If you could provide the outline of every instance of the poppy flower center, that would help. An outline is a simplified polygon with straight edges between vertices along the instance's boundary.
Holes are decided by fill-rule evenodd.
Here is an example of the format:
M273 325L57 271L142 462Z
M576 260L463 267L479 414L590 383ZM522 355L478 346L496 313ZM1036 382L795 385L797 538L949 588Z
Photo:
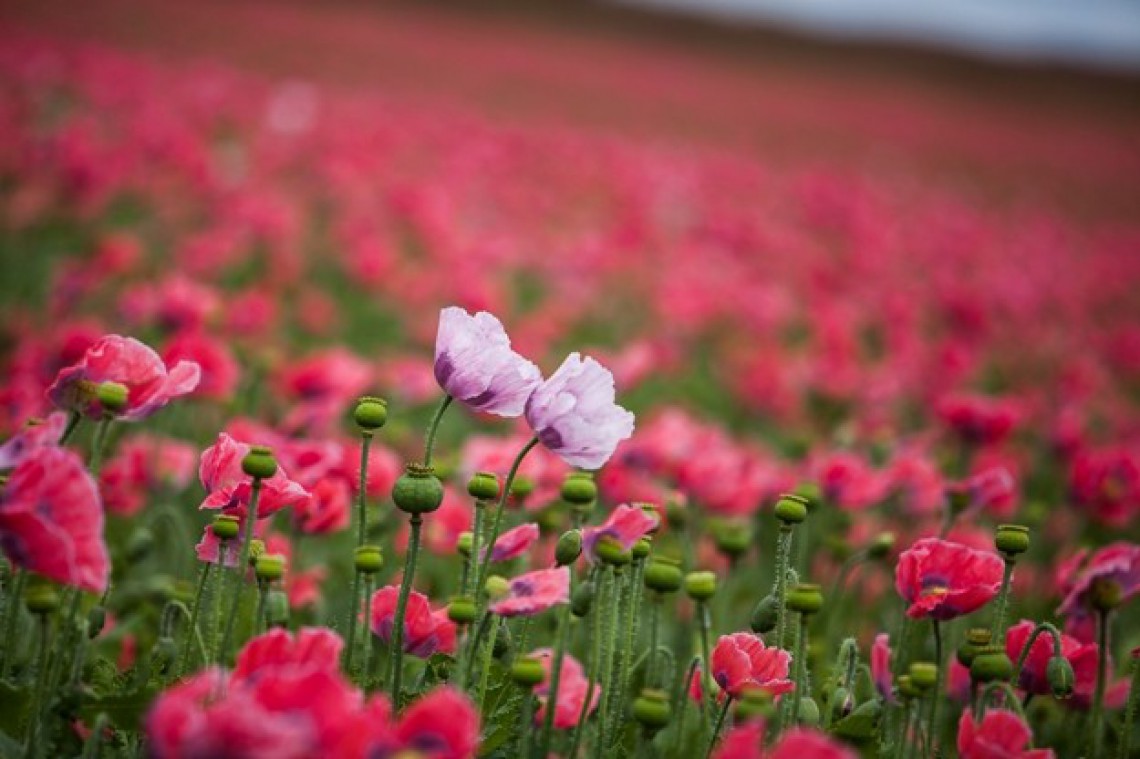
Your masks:
M938 575L931 575L923 578L922 585L922 596L941 596L946 595L949 591L949 583L945 578Z

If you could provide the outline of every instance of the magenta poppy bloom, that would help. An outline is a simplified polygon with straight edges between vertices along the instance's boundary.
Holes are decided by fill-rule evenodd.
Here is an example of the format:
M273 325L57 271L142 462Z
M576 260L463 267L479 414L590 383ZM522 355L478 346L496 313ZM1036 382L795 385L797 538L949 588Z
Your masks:
M1096 551L1082 563L1078 561L1071 564L1069 576L1062 579L1066 595L1056 613L1080 620L1092 614L1092 594L1097 586L1112 583L1119 590L1121 602L1140 592L1140 545L1118 541Z
M999 443L1011 434L1020 415L1018 404L1009 400L969 394L947 396L937 406L937 413L943 423L965 442L974 445L987 445Z
M249 641L238 655L231 677L234 681L251 679L271 669L315 670L338 672L340 654L344 644L339 635L324 626L302 628L295 634L277 627Z
M849 759L858 759L859 754L847 746L816 730L796 726L784 733L766 759Z
M47 392L49 398L56 407L69 411L81 412L92 418L100 418L103 411L95 396L98 386L105 382L116 382L128 388L127 405L118 418L134 421L148 417L174 399L192 392L199 385L200 367L191 361L180 361L169 369L156 352L136 339L111 334L102 338L91 347L77 363L61 370Z
M711 675L723 691L733 697L738 697L747 689L760 689L776 696L795 690L795 683L788 678L791 656L788 652L774 647L767 647L759 637L748 633L733 633L719 638L711 656Z
M218 509L244 518L252 493L252 479L242 471L241 463L251 446L236 441L226 433L220 433L215 444L202 453L199 468L199 478L208 495L199 508L204 509ZM262 480L256 518L263 519L284 508L298 505L310 498L310 493L288 476L280 465L272 477Z
M310 491L311 497L297 504L292 511L294 525L299 531L306 534L329 534L346 528L349 524L352 505L352 490L346 479L335 477L326 477L317 481Z
M177 439L140 434L123 441L118 447L115 456L106 463L100 472L99 481L105 507L108 512L126 516L134 515L144 508L153 492L160 487L168 487L176 491L184 490L193 476L198 455L193 445Z
M992 467L972 475L964 480L947 486L947 493L963 495L966 502L965 513L975 513L981 511L1000 508L1011 504L1016 494L1016 484L1010 472L1005 467Z
M1046 633L1038 636L1030 649L1016 686L1027 692L1040 695L1048 695L1052 692L1047 675L1047 667L1054 654L1054 642L1052 636ZM1085 692L1091 695L1094 689L1097 672L1098 646L1094 643L1084 643L1066 634L1061 634L1062 655L1072 665L1075 676L1074 692ZM1036 624L1029 620L1023 620L1007 630L1005 643L1007 655L1016 663Z
M891 652L888 633L881 633L876 636L871 649L871 672L873 681L877 691L884 700L893 703L895 699L892 684L893 680L891 670Z
M497 539L491 553L491 559L495 562L504 562L518 557L524 554L534 543L539 538L540 530L537 524L531 523L525 523L505 532Z
M613 376L606 368L591 358L582 359L578 353L571 353L552 376L536 388L526 403L526 419L542 444L572 466L593 470L602 467L613 454L618 444L632 435L634 427L634 415L615 403L615 390Z
M994 598L999 592L1005 565L997 554L972 549L962 544L935 538L927 538L918 541L900 555L896 570L895 586L898 592L908 603L907 615L912 618L930 617L941 622L973 612Z
M568 652L563 659L553 725L555 729L569 729L575 727L589 691L589 681L581 664ZM544 680L533 690L540 703L535 715L535 725L543 724L549 699L552 657L551 649L538 649L530 654L541 662L544 670ZM601 697L601 688L595 686L589 712L590 714L596 709Z
M500 321L490 313L479 312L472 316L463 309L455 306L442 309L436 338L434 372L436 380L448 395L474 410L506 417L516 417L522 414L527 400L542 380L541 373L535 365L511 349L509 339Z
M336 750L328 755L349 758L412 756L422 756L434 759L474 759L478 750L481 725L478 711L466 694L451 686L444 685L428 693L406 708L399 719L394 719L390 702L384 695L376 695L358 715L354 725L343 736Z
M93 592L106 590L110 572L110 560L103 536L104 516L96 484L80 458L70 450L54 447L41 447L22 461L11 473L0 493L0 546L13 564L56 581Z
M531 616L538 614L558 604L569 602L570 568L565 566L552 569L538 570L521 575L510 580L509 593L506 597L492 603L489 608L494 613L504 617Z
M582 530L583 551L591 561L597 561L596 546L603 537L608 537L617 541L624 550L629 550L639 540L657 527L659 523L658 518L637 506L623 504L614 509L603 524L593 527L587 527Z
M448 619L446 607L432 612L428 597L412 589L409 596L404 623L403 647L405 652L420 658L426 658L437 652L451 653L455 651L456 625ZM399 586L390 585L376 591L372 598L370 628L375 636L390 644L399 592Z
M57 445L67 424L67 415L56 411L41 421L30 422L26 425L0 447L0 470L13 468L34 455L43 448Z
M198 364L201 371L201 380L194 392L196 396L220 400L227 400L233 397L240 380L240 365L225 342L198 331L183 331L174 336L162 351L162 358L169 366L183 360Z
M1044 759L1055 756L1049 749L1029 750L1025 749L1032 739L1032 731L1019 716L1010 711L1002 709L990 709L986 711L980 724L975 722L970 709L964 709L958 727L957 748L960 759Z

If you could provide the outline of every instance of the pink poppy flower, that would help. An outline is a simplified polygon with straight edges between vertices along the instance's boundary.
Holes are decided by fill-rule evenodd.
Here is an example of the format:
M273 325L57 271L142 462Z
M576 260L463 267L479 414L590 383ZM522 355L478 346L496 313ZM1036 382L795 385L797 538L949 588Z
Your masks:
M991 709L986 712L980 724L975 723L970 709L966 709L961 716L958 727L957 748L960 759L1043 759L1053 756L1053 752L1047 749L1033 750L1025 749L1032 739L1032 731L1015 713L1002 709Z
M991 467L974 474L962 481L947 486L947 493L958 495L965 499L965 514L972 514L984 511L1006 512L1016 496L1016 482L1006 467Z
M1020 415L1018 406L1013 401L968 394L947 396L939 402L936 410L939 417L961 440L973 445L989 445L1001 442L1012 432Z
M761 639L749 633L735 633L720 637L712 653L710 668L712 677L729 696L738 697L748 688L758 688L776 696L792 691L796 686L788 677L791 655L786 651L773 647L766 647Z
M1081 564L1071 566L1071 573L1065 582L1067 592L1057 613L1063 615L1085 616L1093 608L1091 597L1097 584L1113 583L1119 588L1121 601L1127 600L1140 591L1140 545L1118 541L1096 551Z
M409 596L404 623L403 647L405 652L420 658L426 658L437 652L451 653L455 650L456 634L455 624L448 619L446 607L432 612L427 596L412 589ZM376 591L372 598L370 628L375 636L390 644L399 592L399 586L389 585Z
M720 744L712 755L713 759L763 759L763 746L765 731L765 725L760 721L753 720L741 725L735 726L726 732Z
M604 536L616 540L624 550L629 550L639 540L658 526L659 520L656 516L648 513L638 506L623 504L614 509L604 523L593 527L587 527L582 530L583 551L591 561L597 561L596 546Z
M1071 463L1069 475L1069 489L1076 504L1099 521L1112 526L1125 526L1131 523L1140 512L1140 454L1131 449L1123 447L1111 447L1103 449L1083 450L1076 455Z
M163 359L169 366L183 360L198 364L201 371L201 379L194 392L197 396L219 400L228 400L234 396L240 379L240 367L232 352L225 343L204 333L195 331L182 331L168 342L162 354Z
M555 729L570 729L576 726L587 696L589 682L582 666L573 656L568 653L564 655L553 724ZM530 655L540 660L544 670L544 680L535 688L534 693L539 700L539 705L535 717L535 725L543 724L549 699L552 659L551 649L538 649ZM601 689L596 684L588 712L591 713L596 709L601 697Z
M1016 686L1027 692L1040 695L1048 695L1052 692L1047 675L1047 667L1054 654L1054 644L1052 636L1046 633L1038 636L1030 650ZM1074 691L1091 694L1094 688L1097 673L1098 645L1091 643L1083 643L1068 635L1061 634L1062 655L1072 665L1075 676ZM1028 620L1023 620L1007 630L1005 643L1007 655L1016 663L1036 624Z
M570 567L557 568L533 571L511 579L509 585L509 595L492 603L489 607L492 612L504 617L531 616L538 614L558 604L569 602Z
M96 399L96 390L103 382L117 382L128 388L127 405L118 418L135 421L148 417L175 398L192 392L199 384L200 372L198 365L188 361L181 361L169 369L152 349L137 340L108 334L86 351L79 362L60 371L47 393L52 403L63 410L81 412L92 418L101 418L102 408Z
M767 759L849 759L857 759L859 754L847 746L832 739L823 733L809 728L795 727L784 733L768 755Z
M252 492L251 478L242 471L241 462L250 449L249 445L237 442L226 433L220 433L215 444L202 453L199 468L199 478L208 494L199 509L219 509L244 518ZM263 519L284 508L300 504L310 497L310 493L288 476L280 465L272 477L262 481L256 518Z
M827 455L816 464L815 474L823 493L825 501L836 505L845 510L862 510L875 505L884 499L888 491L890 481L881 473L876 471L860 457L849 452L840 451Z
M197 456L194 447L180 440L146 435L136 435L121 443L114 456L102 467L99 480L106 509L110 512L127 516L138 513L145 505L149 497L164 486L179 492L186 487L193 475Z
M999 592L1005 564L996 554L972 549L961 544L934 538L926 538L920 540L901 554L896 568L895 583L897 591L910 604L906 614L912 618L930 617L936 620L944 621L973 612L995 597Z
M477 754L481 727L478 711L465 694L451 686L441 686L409 705L398 720L393 719L391 704L384 695L375 696L358 715L352 728L345 733L336 751L329 754L350 759L369 759L373 757L401 756L405 753L438 759L473 759Z
M13 468L27 459L34 456L43 448L57 445L67 424L67 416L61 412L55 412L42 420L29 421L22 429L0 447L0 470Z
M632 435L634 427L634 415L615 403L615 390L612 374L592 358L582 359L579 353L571 353L552 376L536 388L526 403L526 418L536 435L545 447L559 456L570 465L586 469L598 469L612 456L618 444Z
M237 682L263 675L270 669L277 671L284 669L301 670L318 670L335 673L339 671L339 657L344 644L339 635L324 627L301 628L296 634L279 628L271 630L249 641L238 655L231 677L231 682Z
M952 700L959 703L968 703L971 699L973 684L969 669L959 662L956 656L950 656L946 688L946 694Z
M871 651L871 668L872 678L876 688L881 697L888 702L893 703L895 699L892 686L893 680L891 670L891 652L888 633L879 633L875 638Z
M311 489L309 498L298 503L293 510L293 522L298 530L306 534L329 534L343 529L348 526L352 507L351 490L345 479L328 477L319 480Z
M541 372L535 365L511 349L510 340L498 319L489 313L480 312L472 316L460 307L448 307L441 311L435 347L434 373L436 380L446 393L473 410L505 417L516 417L522 414L527 400L542 380Z
M539 537L540 531L538 525L533 523L525 523L505 532L497 539L491 553L491 561L496 562L509 561L522 555L528 550Z
M79 457L70 450L53 447L42 447L26 458L12 471L0 494L0 546L13 564L56 581L94 592L105 591L110 573L110 560L103 536L104 516L96 484Z

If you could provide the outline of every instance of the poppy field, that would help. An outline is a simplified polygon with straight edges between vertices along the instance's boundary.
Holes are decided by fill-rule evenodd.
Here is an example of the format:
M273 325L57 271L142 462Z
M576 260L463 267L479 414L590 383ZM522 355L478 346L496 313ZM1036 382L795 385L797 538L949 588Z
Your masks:
M409 100L0 29L0 757L306 758L641 757L744 759L1134 757L1140 744L1140 224L1125 213L1096 213L1040 195L1015 203L913 170L769 161L751 152L566 125L495 120L462 104ZM1140 158L1078 134L1048 149L1115 192ZM1038 154L982 127L961 140L1003 170ZM920 144L922 125L898 126Z

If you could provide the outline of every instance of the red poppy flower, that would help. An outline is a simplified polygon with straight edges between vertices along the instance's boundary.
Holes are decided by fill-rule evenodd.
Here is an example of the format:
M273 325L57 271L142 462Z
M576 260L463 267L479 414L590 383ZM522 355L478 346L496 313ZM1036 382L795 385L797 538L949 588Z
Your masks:
M238 655L231 677L231 683L254 679L271 669L277 672L288 669L297 671L314 670L338 673L340 654L344 644L341 638L327 627L301 628L295 635L278 627L249 641Z
M294 524L299 531L306 534L329 534L343 529L348 526L352 507L352 497L350 487L343 478L326 477L318 481L311 489L311 497L297 504L292 512Z
M569 653L564 655L553 724L556 729L570 729L576 726L587 697L589 682L581 664ZM534 693L540 702L535 717L535 723L540 725L544 722L550 687L552 654L550 649L538 649L530 655L539 659L544 669L544 680L535 688ZM601 689L596 683L588 712L592 713L596 709L601 697Z
M788 677L791 656L788 652L772 647L766 647L760 637L747 633L735 633L720 637L712 653L710 669L714 680L730 696L737 697L750 688L759 688L775 696L794 690L795 685Z
M895 585L898 592L910 604L906 614L912 618L928 617L943 621L973 612L995 597L999 592L1005 564L996 554L972 549L964 545L934 538L920 540L901 554L896 569Z
M129 388L126 408L119 414L119 418L134 421L149 416L175 398L192 392L199 384L200 370L197 364L182 360L168 370L160 357L150 348L137 340L116 335L107 335L86 351L79 362L60 371L47 393L53 404L64 410L81 412L92 418L99 418L103 411L96 398L96 387L105 382L117 382Z
M763 759L763 744L765 732L765 726L763 722L754 720L734 727L725 734L723 739L717 749L712 755L714 759Z
M236 441L226 433L220 433L215 445L205 450L200 458L199 477L208 494L199 509L221 509L228 513L244 518L252 492L251 478L242 471L241 462L250 449L248 445ZM262 480L256 518L263 519L284 508L300 504L311 496L301 485L289 478L280 465L272 477Z
M509 561L524 554L539 537L540 530L537 524L531 523L525 523L505 532L497 539L491 553L492 561L497 562Z
M1052 692L1047 675L1047 667L1054 654L1054 642L1052 636L1046 633L1037 637L1025 660L1017 686L1030 693L1046 696ZM1061 634L1062 655L1072 665L1076 679L1073 691L1092 693L1097 675L1098 645L1090 643L1083 643L1067 634ZM1036 624L1028 620L1023 620L1007 630L1005 645L1007 653L1013 662L1017 662Z
M962 440L973 445L986 445L1001 442L1011 433L1019 417L1019 408L1013 401L974 395L963 394L946 397L937 405L937 413L941 420Z
M570 569L564 566L552 569L539 570L521 575L512 579L509 584L509 593L506 597L491 604L489 608L494 613L504 617L536 615L558 604L569 602Z
M1032 731L1015 713L1001 709L991 709L986 712L980 724L975 723L970 709L965 709L959 722L957 744L960 759L1043 759L1053 756L1053 752L1047 749L1033 750L1026 749L1032 738Z
M13 564L57 581L94 592L102 592L107 586L110 570L110 561L103 537L104 515L96 485L80 458L72 451L55 447L42 447L26 458L12 471L0 494L0 546Z
M169 365L184 360L196 363L201 369L201 380L194 392L200 397L222 400L227 400L233 397L240 380L240 367L232 352L225 343L202 332L194 331L184 331L177 334L166 346L162 353L163 360Z
M451 653L455 650L456 632L455 624L449 620L445 607L433 612L427 597L413 589L409 595L404 624L403 648L405 652L421 658L426 658L437 652ZM399 592L399 586L391 585L377 590L372 597L370 627L373 633L386 643L390 644Z
M403 756L404 752L427 759L473 759L477 753L481 726L478 712L467 696L451 686L442 686L424 696L407 708L398 720L393 720L391 704L384 695L375 696L359 714L353 727L343 735L336 751L330 754L348 759L369 759L373 757Z
M599 540L605 537L613 538L626 550L630 549L636 542L657 527L659 520L656 515L649 514L640 507L624 504L614 509L603 524L593 527L587 527L582 530L583 551L592 562L597 560L595 548Z
M193 475L196 456L194 447L180 440L138 434L120 444L114 457L107 462L100 473L100 483L106 509L110 512L127 516L135 514L144 507L149 496L162 485L178 491L186 487Z

